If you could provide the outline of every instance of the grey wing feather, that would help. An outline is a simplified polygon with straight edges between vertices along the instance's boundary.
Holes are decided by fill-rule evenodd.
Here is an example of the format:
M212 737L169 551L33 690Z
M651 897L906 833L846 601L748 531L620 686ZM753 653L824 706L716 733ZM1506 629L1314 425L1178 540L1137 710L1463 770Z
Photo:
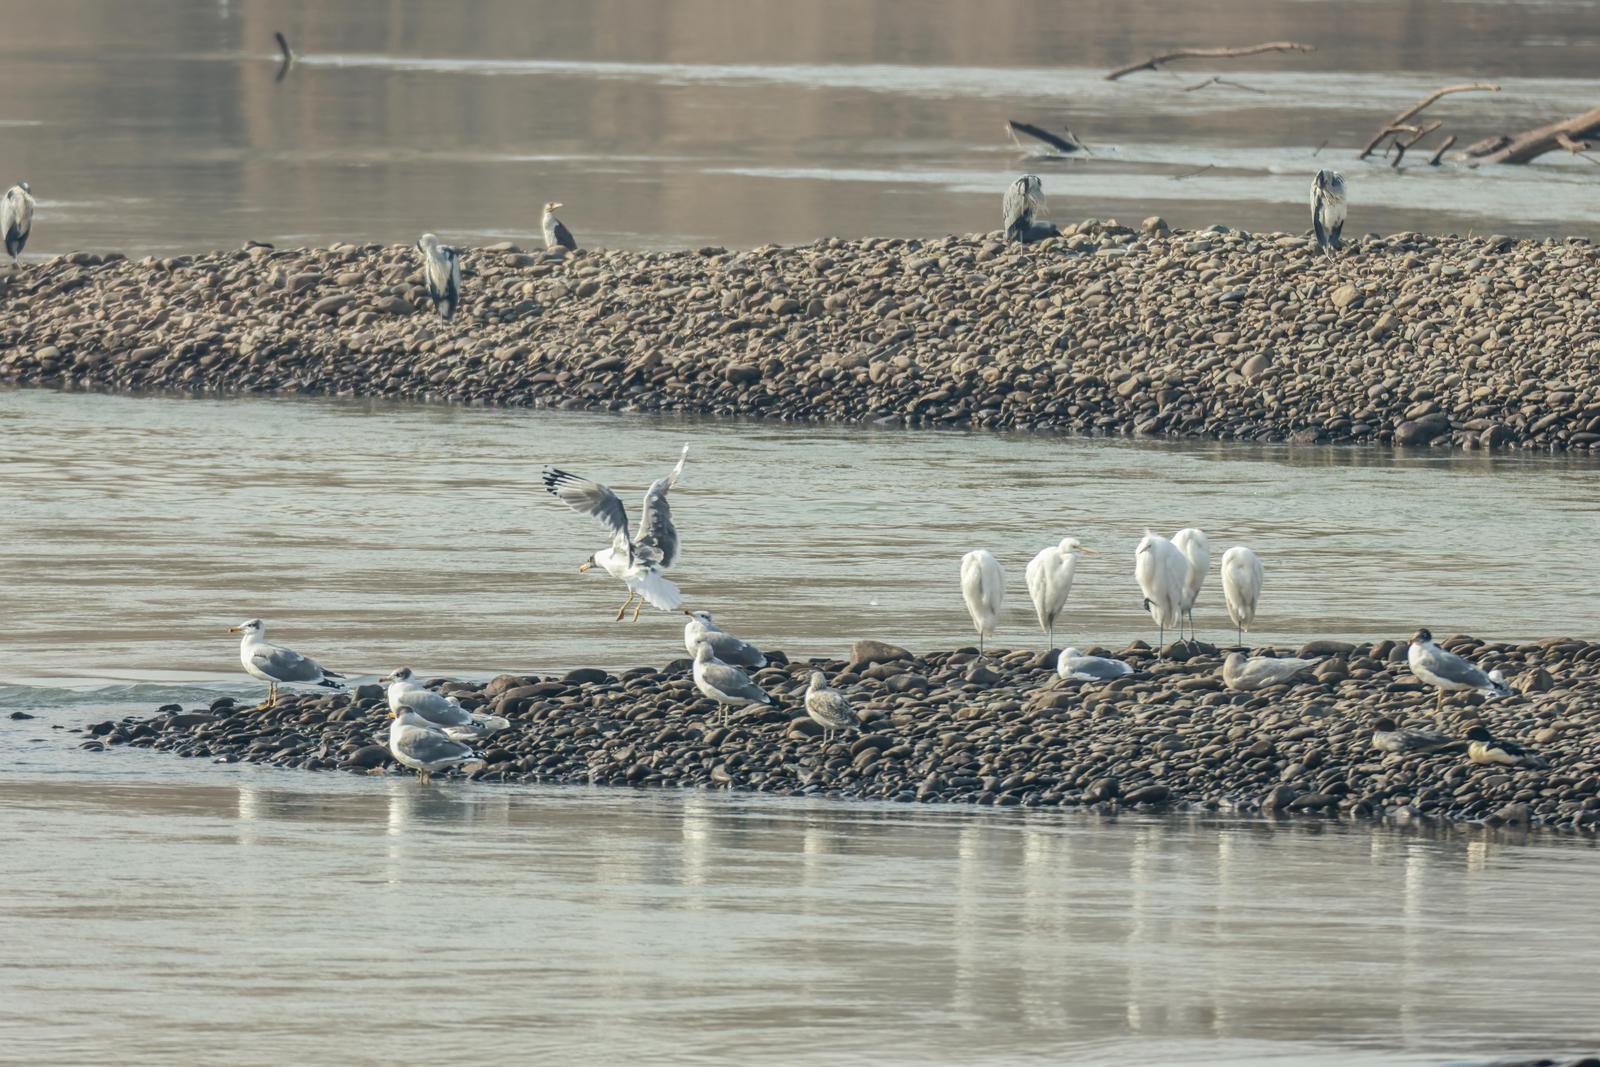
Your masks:
M429 721L443 726L458 726L471 722L471 715L457 703L442 695L431 691L423 690L403 694L400 699L402 706L408 707Z
M316 662L285 647L257 650L252 657L252 661L261 672L281 682L319 682L326 672Z
M708 663L703 666L703 676L708 685L729 696L764 702L770 699L763 689L750 680L742 670L722 664Z
M633 542L634 557L657 564L663 568L671 567L677 559L679 546L678 534L672 522L668 494L675 485L682 472L688 448L686 444L676 465L668 476L654 481L645 494L638 535Z
M629 526L625 508L620 498L609 487L555 468L546 467L541 479L548 491L580 514L589 515L612 534L614 540L626 544L629 540Z
M398 744L399 749L409 757L423 763L435 763L443 761L465 759L473 754L470 746L451 739L439 732L412 727L401 732Z
M1120 677L1127 673L1121 664L1099 657L1087 657L1080 660L1069 662L1069 670L1074 673L1085 674L1101 680L1108 680Z
M824 690L809 695L807 699L808 711L813 711L820 717L836 723L854 724L857 720L857 715L846 698L836 691Z
M1495 684L1486 673L1455 654L1442 651L1427 650L1423 664L1426 669L1450 682L1484 688L1493 688Z
M1019 179L1006 190L1003 199L1003 224L1007 236L1013 236L1028 214L1028 206L1025 179Z
M558 220L554 220L553 235L557 244L569 250L576 250L577 246L574 238L570 231Z
M766 658L759 648L731 634L719 631L707 631L700 640L711 646L714 657L722 662L738 666L761 667L766 665Z

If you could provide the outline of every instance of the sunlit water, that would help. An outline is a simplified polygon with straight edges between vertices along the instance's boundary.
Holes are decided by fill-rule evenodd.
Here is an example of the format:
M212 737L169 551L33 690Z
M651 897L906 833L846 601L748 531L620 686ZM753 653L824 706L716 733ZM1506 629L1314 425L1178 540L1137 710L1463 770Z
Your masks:
M1040 5L1036 0L791 2L475 0L468 8L416 0L350 5L304 0L179 0L154 6L107 0L0 0L0 129L5 141L4 181L31 179L39 204L30 257L84 247L139 253L234 247L248 238L287 244L412 240L424 229L463 243L537 239L540 204L556 199L582 244L616 247L743 245L869 234L934 235L996 228L1000 191L1022 169L1042 174L1056 219L1165 217L1175 225L1304 230L1309 176L1322 166L1342 167L1351 181L1350 230L1593 234L1600 222L1600 168L1565 154L1487 172L1425 166L1432 142L1415 150L1403 172L1353 155L1392 116L1443 84L1491 79L1502 91L1451 96L1430 111L1462 145L1590 109L1600 94L1593 61L1600 34L1593 4L1229 0ZM1185 63L1107 83L1106 70L1175 46L1255 43L1266 38L1309 42L1315 54ZM1093 153L1068 160L1029 159L1010 142L1007 118L1076 130ZM303 57L278 83L273 31L284 30Z

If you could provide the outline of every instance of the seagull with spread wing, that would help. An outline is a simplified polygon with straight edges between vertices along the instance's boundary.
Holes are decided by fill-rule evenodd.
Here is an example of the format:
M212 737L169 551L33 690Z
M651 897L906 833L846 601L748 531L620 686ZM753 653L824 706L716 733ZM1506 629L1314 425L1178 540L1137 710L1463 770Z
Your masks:
M547 490L574 510L590 516L612 533L612 546L593 554L579 568L580 573L599 568L626 584L630 595L615 617L619 622L638 597L633 617L636 622L645 602L663 611L681 610L682 598L678 587L660 573L674 564L679 554L679 538L672 521L667 495L681 475L688 450L686 443L675 467L667 477L655 480L646 492L636 535L632 534L624 504L608 486L547 466L541 478Z

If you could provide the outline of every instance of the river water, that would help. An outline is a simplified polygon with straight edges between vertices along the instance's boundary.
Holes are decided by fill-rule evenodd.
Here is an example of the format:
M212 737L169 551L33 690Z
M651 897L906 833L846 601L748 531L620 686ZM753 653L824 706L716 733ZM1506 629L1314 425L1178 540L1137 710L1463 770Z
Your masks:
M1022 170L1040 172L1057 220L1162 215L1175 225L1303 231L1310 175L1325 165L1344 169L1351 182L1350 230L1594 235L1600 222L1599 169L1559 152L1534 166L1477 171L1425 167L1426 145L1403 171L1353 156L1388 119L1442 85L1490 79L1501 91L1453 95L1430 111L1462 145L1590 109L1600 97L1600 20L1591 1L1160 0L1056 4L1027 0L745 0L658 0L327 3L322 0L0 1L0 130L6 182L29 178L40 203L29 255L85 248L140 253L235 247L248 238L293 245L372 240L409 243L427 229L464 244L536 238L541 204L556 199L581 243L611 247L745 246L837 236L963 233L998 227L1000 191ZM1245 44L1286 39L1317 45L1315 54L1188 63L1107 83L1105 71L1176 46ZM1057 161L1025 158L1010 141L1006 119L1075 129L1094 154ZM278 83L273 31L284 30L303 59Z

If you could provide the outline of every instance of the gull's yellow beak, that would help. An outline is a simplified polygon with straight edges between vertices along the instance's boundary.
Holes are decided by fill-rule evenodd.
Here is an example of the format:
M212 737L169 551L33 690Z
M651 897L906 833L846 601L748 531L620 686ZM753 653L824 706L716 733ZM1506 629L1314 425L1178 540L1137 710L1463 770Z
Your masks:
M595 565L587 561L578 567L578 573L585 573Z
M397 719L397 713L392 709L387 713L387 719Z

